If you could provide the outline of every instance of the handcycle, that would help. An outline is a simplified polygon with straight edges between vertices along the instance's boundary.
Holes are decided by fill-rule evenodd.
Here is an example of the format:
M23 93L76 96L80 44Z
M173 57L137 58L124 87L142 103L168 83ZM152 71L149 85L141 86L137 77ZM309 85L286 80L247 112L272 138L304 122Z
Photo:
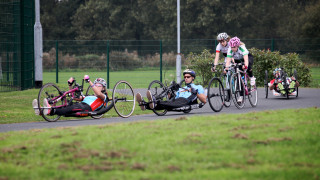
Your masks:
M85 117L90 116L95 119L102 118L103 114L107 112L114 107L117 114L121 117L125 118L131 116L134 110L135 104L135 98L133 90L131 85L126 81L121 80L116 83L112 91L112 99L108 99L108 102L103 105L99 110L93 111L76 112L71 114L65 115L65 117ZM47 99L51 109L60 108L65 107L74 103L78 103L74 99L78 98L83 95L84 86L84 79L82 79L82 85L80 85L74 80L72 89L67 91L61 91L57 85L53 83L48 83L42 86L39 92L38 97L38 108L42 117L49 122L55 122L62 116L58 115L49 115L42 113L46 107L44 105L44 99ZM95 95L90 85L86 91L86 96L91 95Z
M247 70L240 70L239 66L243 66L243 62L241 63L236 63L231 65L231 67L235 68L235 71L231 77L230 84L232 98L235 105L238 109L240 109L244 107L245 103L246 95L252 107L256 107L258 100L258 93L257 89L256 84L252 85L247 83L249 79L250 79L246 71ZM241 96L243 97L241 101L238 101Z
M281 83L283 85L285 93L284 94L280 93L280 94L288 99L289 99L290 96L294 96L298 97L298 87L296 87L290 88L290 81L288 77L287 78L287 73L285 72L283 67L281 67L280 74L280 81L276 83ZM265 78L264 82L265 92L265 98L268 98L269 85L268 76L268 72L269 71L265 70ZM297 73L296 69L294 69L292 75L295 79L296 82L298 79ZM295 95L291 95L292 92L296 92L296 94Z
M170 100L176 97L176 93L183 83L183 81L181 81L178 85L176 82L172 81L169 86L165 85L160 81L156 80L154 80L149 84L148 89L149 91L150 89L151 93L156 100L163 100L161 101ZM181 107L170 109L159 109L155 108L151 110L157 115L160 116L164 116L168 111L172 111L188 113L192 110L202 108L204 105L204 103L198 103L198 101L197 99L195 100L189 104Z

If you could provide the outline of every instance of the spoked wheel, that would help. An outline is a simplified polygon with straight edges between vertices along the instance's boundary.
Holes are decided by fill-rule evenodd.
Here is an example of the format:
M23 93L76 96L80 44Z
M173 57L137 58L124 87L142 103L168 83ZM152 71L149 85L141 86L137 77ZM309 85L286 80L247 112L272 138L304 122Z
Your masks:
M252 82L248 81L248 98L250 103L252 107L256 107L258 100L258 94L257 90L256 85L251 85L251 83ZM247 78L248 80L249 78L248 74L247 76L246 74Z
M224 75L221 75L220 79L222 83L224 86L224 96L225 94L224 101L224 106L226 107L230 107L231 105L231 96L230 85L226 83L229 83L226 78L228 77Z
M66 100L67 99L62 99L60 100L56 103L52 103L52 99L62 94L61 90L55 84L51 83L46 83L48 84L43 85L40 90L38 96L38 107L40 111L40 113L45 120L49 122L54 122L58 120L61 116L59 115L50 115L44 114L44 110L46 113L47 108L46 111L44 108L44 101L48 100L49 104L52 106L59 106L63 105Z
M233 101L236 107L239 109L243 108L245 104L245 92L244 85L242 79L240 79L238 78L238 74L233 74L231 78L231 84L230 82L231 88L231 92Z
M166 88L161 81L155 80L151 82L148 87L148 90L150 90L153 96L154 97L158 100L164 100L162 101L169 100L168 95L166 95L163 97L158 96L166 89L164 88ZM155 114L159 116L163 116L164 115L167 113L167 110L165 109L160 110L152 109Z
M89 86L86 92L85 96L95 96L94 92L91 86ZM99 119L104 115L102 114L100 115L92 115L91 117L95 119Z
M268 98L268 87L269 89L268 84L268 72L269 71L265 70L265 78L264 82L265 92L265 98Z
M114 108L118 115L125 118L129 117L134 112L135 104L135 99L134 92L131 86L128 82L124 81L118 81L114 87L113 90L112 96L112 100L114 104Z
M222 84L222 83L219 78L214 78L209 82L207 96L210 106L213 111L218 112L222 110L224 102L224 96L225 98L224 92L224 88Z
M296 81L297 82L298 82L298 78L296 69L294 69L294 77ZM298 97L298 87L296 87L296 97Z

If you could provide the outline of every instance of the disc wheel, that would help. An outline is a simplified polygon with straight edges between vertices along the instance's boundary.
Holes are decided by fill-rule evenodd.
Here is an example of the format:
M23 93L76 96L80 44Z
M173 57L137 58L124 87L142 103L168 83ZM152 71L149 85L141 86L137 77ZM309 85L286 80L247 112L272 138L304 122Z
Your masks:
M233 101L236 107L239 109L243 108L245 104L245 92L244 85L242 79L240 79L238 78L238 74L233 74L231 80L231 92ZM241 97L242 95L242 101L238 102L239 97Z
M248 96L247 94L250 103L252 107L256 107L257 106L258 98L258 92L256 86L257 85L251 85L251 81L250 83L249 76L247 75L246 75L248 80L249 80L247 83L248 87Z
M268 72L269 71L265 70L265 78L264 82L265 92L265 98L268 98L268 87L269 89L268 84Z
M86 92L85 96L95 96L94 92L91 86L89 86ZM102 114L100 115L92 115L91 117L95 119L99 119L104 115Z
M224 96L225 98L224 92L224 88L222 84L222 83L219 78L214 78L209 82L207 96L209 103L210 106L212 110L216 112L220 112L222 110L224 102Z
M63 105L66 100L65 98L64 98L60 100L56 103L50 103L51 100L56 97L61 95L62 93L58 86L52 83L48 83L44 85L43 85L40 90L38 96L38 107L40 111L40 113L45 120L49 122L54 122L58 120L61 116L59 115L48 115L43 113L44 109L44 101L46 98L51 106L51 107Z
M162 82L157 80L155 80L151 82L148 87L148 90L150 90L153 96L154 97L158 100L160 100L164 101L169 100L168 94L163 97L158 96L164 91L165 91L166 88ZM167 110L165 109L160 110L152 109L152 110L156 115L161 116L165 115L167 112Z
M131 85L128 82L124 81L118 81L114 87L113 90L112 96L112 100L114 104L114 108L117 114L122 117L125 118L131 116L134 111L135 105L135 99L134 92Z
M231 100L230 85L228 83L230 82L228 81L227 80L228 76L224 75L221 75L220 79L222 83L224 86L224 106L226 107L230 107L231 105Z

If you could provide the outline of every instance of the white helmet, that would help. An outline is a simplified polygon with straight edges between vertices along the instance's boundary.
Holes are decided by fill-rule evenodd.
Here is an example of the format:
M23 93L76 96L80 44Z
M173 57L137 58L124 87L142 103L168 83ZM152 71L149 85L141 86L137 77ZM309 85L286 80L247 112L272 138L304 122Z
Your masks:
M107 84L105 80L102 78L97 78L94 82L94 84L98 83L103 85L106 90L106 88Z
M223 32L224 33L220 33L217 37L218 42L219 41L223 40L227 40L229 37L227 33Z

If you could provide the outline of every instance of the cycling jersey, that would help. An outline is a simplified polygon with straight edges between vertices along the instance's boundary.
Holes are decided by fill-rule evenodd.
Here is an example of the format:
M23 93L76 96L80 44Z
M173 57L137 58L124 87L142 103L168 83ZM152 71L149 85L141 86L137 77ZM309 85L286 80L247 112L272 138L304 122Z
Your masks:
M232 51L230 46L228 49L227 57L232 58L236 59L234 60L239 60L243 61L243 56L244 56L249 54L249 52L245 46L244 44L239 46L237 51L235 52Z
M188 98L193 94L190 91L191 88L186 86L182 88L179 88L179 89L176 94L176 98L175 96L176 99L180 97L187 98ZM204 94L204 90L202 86L200 85L196 85L192 83L193 84L190 84L192 88L195 88L193 89L198 90L198 94Z
M103 100L95 96L86 96L82 102L87 104L91 107L92 111L94 111L101 108L103 105L107 100L107 96L105 94L105 99Z
M218 53L222 52L220 53L224 53L223 54L226 58L228 50L229 47L228 42L226 46L223 46L220 42L216 47L216 52Z

